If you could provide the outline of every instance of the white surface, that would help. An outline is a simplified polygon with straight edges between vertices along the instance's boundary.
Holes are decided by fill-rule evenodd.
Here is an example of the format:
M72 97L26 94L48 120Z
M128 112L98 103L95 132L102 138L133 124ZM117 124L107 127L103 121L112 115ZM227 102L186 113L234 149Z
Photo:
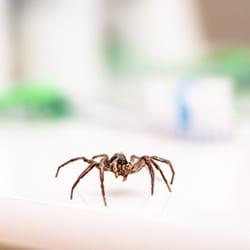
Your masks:
M19 203L1 197L0 204L4 212L0 214L0 221L12 211L16 221L24 220L17 207L27 207L28 211L34 211L31 224L27 223L21 244L30 243L28 230L35 231L38 226L43 227L42 220L36 217L44 216L45 220L51 217L57 209L63 221L64 211L72 217L72 227L74 222L85 234L99 226L98 219L105 212L105 221L108 217L111 225L106 220L102 226L108 231L113 230L111 227L119 217L126 227L127 219L132 220L136 217L138 221L136 227L140 228L140 223L143 230L145 224L165 230L174 230L173 239L179 239L178 234L183 241L175 243L175 248L186 246L186 249L193 249L201 243L213 247L208 249L221 249L220 246L227 246L227 249L235 249L231 241L237 241L240 246L245 246L237 249L250 249L249 194L250 187L249 176L250 172L248 155L250 134L248 130L250 124L241 124L232 141L204 143L194 142L175 141L162 137L154 137L148 134L105 130L88 124L73 123L17 126L2 126L0 132L1 163L0 168L0 195L7 198L11 197L21 199ZM105 174L105 184L109 207L104 209L99 186L97 171L93 171L82 180L75 193L75 200L69 201L69 194L72 183L83 170L82 162L75 163L61 171L58 179L54 179L56 168L60 163L74 156L83 155L90 157L94 154L104 152L111 153L122 151L128 155L135 153L139 155L146 154L154 154L169 158L174 164L176 171L176 178L171 195L167 190L160 177L156 179L155 196L150 197L150 179L147 172L143 171L133 176L129 176L128 181L123 183L120 179L115 179L111 173ZM44 231L44 234L32 241L32 245L41 246L42 239L52 233L57 241L62 229L66 235L67 229L60 227L60 224L50 232ZM19 237L8 235L11 230L6 230L4 236L0 235L0 241L12 241L16 243L20 242L19 230L23 227L18 227L12 222L13 229ZM76 222L76 215L93 218L92 228L87 230L85 226ZM167 249L163 247L169 239L164 237L162 233L156 236L156 232L151 232L153 237L160 237L157 244L158 249ZM6 228L11 228L6 218L0 227L0 231ZM124 237L128 240L130 233L126 228ZM14 211L11 207L12 201L16 207ZM78 243L85 244L83 240L78 239ZM193 239L187 240L185 233ZM67 219L61 223L70 223ZM102 242L108 244L103 237ZM47 207L44 212L42 205ZM231 238L227 242L224 238ZM28 201L37 201L34 204ZM62 241L71 240L66 238Z

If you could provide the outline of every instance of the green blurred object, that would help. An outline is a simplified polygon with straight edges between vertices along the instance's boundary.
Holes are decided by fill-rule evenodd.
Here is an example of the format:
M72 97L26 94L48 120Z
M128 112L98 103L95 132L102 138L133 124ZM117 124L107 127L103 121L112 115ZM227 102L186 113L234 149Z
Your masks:
M38 86L30 84L25 85L19 84L19 86L15 88L4 93L0 97L0 118L16 118L41 119L46 119L61 118L69 116L72 112L72 108L70 104L62 94L57 90L49 86L40 85Z
M194 67L194 71L204 74L222 75L231 77L234 80L235 84L236 95L244 95L250 93L250 50L247 48L229 48L231 49L226 49L215 52L203 59L201 63Z
M250 96L250 52L249 48L245 47L226 48L211 52L207 55L197 59L197 58L187 63L177 63L173 61L167 61L167 57L165 62L151 62L147 56L141 51L137 51L127 44L115 37L111 37L106 43L105 52L106 64L111 73L120 74L129 76L134 75L144 76L151 75L177 75L185 77L190 76L200 76L200 77L208 75L221 75L230 77L235 82L235 93L237 97Z

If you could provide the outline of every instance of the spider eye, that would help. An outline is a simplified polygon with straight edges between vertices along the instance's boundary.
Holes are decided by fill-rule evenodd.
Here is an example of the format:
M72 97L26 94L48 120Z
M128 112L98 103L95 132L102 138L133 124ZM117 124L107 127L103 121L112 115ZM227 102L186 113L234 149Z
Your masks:
M119 159L118 158L117 163L123 165L127 164L127 160L125 159Z

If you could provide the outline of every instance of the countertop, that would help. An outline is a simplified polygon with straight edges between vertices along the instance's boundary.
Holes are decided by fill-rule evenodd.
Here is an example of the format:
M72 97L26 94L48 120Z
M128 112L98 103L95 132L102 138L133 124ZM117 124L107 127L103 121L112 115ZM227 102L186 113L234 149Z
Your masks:
M250 173L249 156L250 140L249 121L240 123L234 131L232 139L221 141L189 141L171 138L162 134L147 133L143 131L135 131L113 130L88 123L77 121L70 121L62 123L22 124L3 124L0 129L0 150L1 154L0 175L0 242L40 249L94 249L98 248L109 249L187 249L250 249L250 203L249 199L250 183L249 179ZM69 199L70 189L74 181L86 165L80 161L62 169L57 180L54 177L57 166L70 158L82 155L88 157L104 152L110 155L121 151L128 155L158 155L169 159L173 162L176 172L176 177L173 187L173 192L170 194L157 172L154 197L150 195L150 177L146 170L130 176L126 182L110 173L105 173L105 183L108 208L104 207L101 195L98 171L94 170L83 179L77 188L73 201ZM169 179L170 173L167 166L161 165Z

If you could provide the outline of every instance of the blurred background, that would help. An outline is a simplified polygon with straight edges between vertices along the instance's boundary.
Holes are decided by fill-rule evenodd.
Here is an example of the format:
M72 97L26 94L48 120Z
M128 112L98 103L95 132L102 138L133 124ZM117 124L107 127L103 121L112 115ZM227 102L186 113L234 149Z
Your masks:
M74 118L90 121L100 125L125 129L147 129L167 135L189 138L229 138L232 132L233 114L249 114L249 86L250 72L248 18L248 1L231 1L225 12L225 1L210 1L188 0L183 1L149 0L138 0L134 1L124 0L83 1L71 0L36 1L28 0L1 0L0 13L0 120L52 120L59 118L62 123L65 119Z
M59 181L52 179L57 165L68 158L82 154L89 157L95 154L106 152L110 154L121 151L127 154L153 154L167 157L173 161L177 173L172 200L168 203L166 216L168 224L190 227L204 227L206 234L219 227L223 233L234 230L233 236L250 236L249 203L248 198L250 188L249 182L250 112L250 47L249 14L250 2L245 0L60 0L0 0L0 153L1 157L0 174L0 195L39 201L69 203L68 193L70 186L82 167L77 170L70 169ZM124 202L123 207L131 206L131 197L124 192L106 192L110 194L110 202L119 198ZM82 200L79 207L97 208L101 206L96 178L89 181L89 190L96 186L98 191L90 197L97 197L93 207L88 207ZM134 181L134 188L140 187L144 190L144 184ZM163 199L159 198L155 204L157 212ZM133 196L137 202L140 196ZM114 182L113 189L118 188Z

